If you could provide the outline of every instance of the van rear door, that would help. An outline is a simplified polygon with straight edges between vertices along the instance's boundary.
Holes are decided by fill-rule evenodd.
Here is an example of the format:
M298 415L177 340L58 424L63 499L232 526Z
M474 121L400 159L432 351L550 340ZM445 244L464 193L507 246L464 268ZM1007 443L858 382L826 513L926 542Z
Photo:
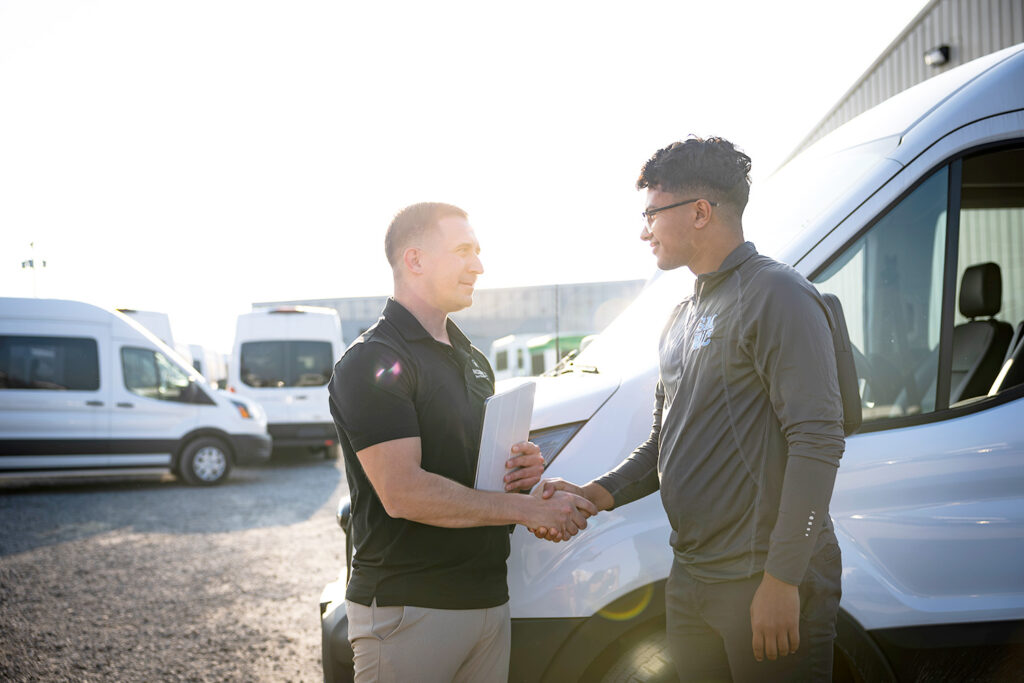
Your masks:
M268 424L292 423L290 406L294 400L288 360L290 344L288 340L243 341L239 349L239 374L242 385L242 392L259 402L267 414Z
M264 406L270 424L281 423L331 422L327 404L326 385L330 378L337 351L329 340L279 339L273 340L242 342L240 353L240 376L246 392Z

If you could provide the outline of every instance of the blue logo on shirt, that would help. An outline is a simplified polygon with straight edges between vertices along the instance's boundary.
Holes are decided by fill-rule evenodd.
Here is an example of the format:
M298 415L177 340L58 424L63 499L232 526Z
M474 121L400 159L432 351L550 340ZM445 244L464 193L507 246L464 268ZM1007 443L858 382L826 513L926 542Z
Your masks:
M697 325L692 342L691 349L696 351L706 346L710 343L712 334L714 330L714 324L717 314L701 317Z

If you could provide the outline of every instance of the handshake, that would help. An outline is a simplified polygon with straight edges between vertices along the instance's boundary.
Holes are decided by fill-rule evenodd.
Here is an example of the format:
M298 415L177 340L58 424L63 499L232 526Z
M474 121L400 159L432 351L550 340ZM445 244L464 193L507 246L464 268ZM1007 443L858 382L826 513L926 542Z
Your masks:
M611 494L600 485L592 482L582 487L559 478L540 480L545 466L538 446L530 442L520 442L511 448L512 457L505 463L509 471L504 478L506 491L531 492L528 498L521 498L525 506L520 505L518 518L537 538L557 542L569 539L587 526L586 520L600 511L611 509L615 503Z
M537 538L554 542L566 541L587 527L587 519L602 510L610 509L613 504L612 496L602 487L592 483L582 487L561 479L543 479L533 489L530 495L537 501L533 507L536 512L526 526Z

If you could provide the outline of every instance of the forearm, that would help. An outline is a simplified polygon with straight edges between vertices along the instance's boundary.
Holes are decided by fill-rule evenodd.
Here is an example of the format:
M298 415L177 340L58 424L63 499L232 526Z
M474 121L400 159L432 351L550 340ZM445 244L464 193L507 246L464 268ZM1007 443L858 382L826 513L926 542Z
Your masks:
M457 528L526 523L528 496L523 494L480 491L466 487L448 478L420 469L401 485L395 488L388 497L385 508L390 516L438 527Z
M582 495L594 504L598 512L612 509L615 505L615 500L610 492L595 480L587 484L582 487Z
M595 480L592 484L599 486L612 498L612 504L603 509L609 509L626 504L657 491L660 484L657 471L657 463L658 455L656 443L649 440L636 449L631 455L613 470Z
M766 572L778 579L797 586L802 580L818 537L828 518L828 512L837 470L835 466L822 461L790 456L784 478L778 518L770 538L769 550L765 568Z

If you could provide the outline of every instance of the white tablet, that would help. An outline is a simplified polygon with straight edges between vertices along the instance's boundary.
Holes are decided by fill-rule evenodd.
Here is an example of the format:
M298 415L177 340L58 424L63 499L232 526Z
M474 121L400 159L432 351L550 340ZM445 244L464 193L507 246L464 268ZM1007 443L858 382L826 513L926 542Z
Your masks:
M511 448L514 444L528 440L536 386L535 382L530 381L498 394L493 395L486 400L475 484L475 489L490 491L504 491L504 477L508 470L505 466L506 462L511 456Z

